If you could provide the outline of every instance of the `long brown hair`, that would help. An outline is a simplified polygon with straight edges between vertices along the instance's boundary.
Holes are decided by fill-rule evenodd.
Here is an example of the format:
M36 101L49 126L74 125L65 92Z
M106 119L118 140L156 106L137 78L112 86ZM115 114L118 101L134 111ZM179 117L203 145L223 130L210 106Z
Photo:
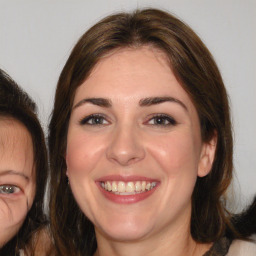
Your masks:
M0 70L0 117L13 119L18 121L26 127L32 139L33 145L34 161L35 173L36 191L34 201L21 228L16 236L15 236L6 244L0 250L0 255L19 255L19 250L22 249L27 254L24 254L34 256L34 234L44 228L46 224L46 217L43 210L44 208L44 197L48 171L47 153L44 134L37 116L37 108L34 102L4 71Z
M231 236L235 236L225 206L224 194L231 181L233 165L232 161L233 153L233 147L228 98L220 73L214 60L207 48L197 35L184 23L170 14L156 9L136 10L132 13L121 13L107 17L96 24L83 35L75 46L60 75L56 91L54 108L49 127L49 143L51 170L51 188L50 217L57 250L60 255L92 255L97 247L93 225L79 209L68 186L65 173L66 169L65 156L67 131L73 101L76 90L89 75L96 63L106 54L116 49L127 47L138 48L144 45L151 45L163 51L169 59L171 69L182 86L189 95L197 110L201 125L201 134L203 142L208 142L217 133L217 146L215 158L210 174L203 178L198 177L192 198L191 233L195 240L201 242L213 242L225 234L227 230L231 230Z

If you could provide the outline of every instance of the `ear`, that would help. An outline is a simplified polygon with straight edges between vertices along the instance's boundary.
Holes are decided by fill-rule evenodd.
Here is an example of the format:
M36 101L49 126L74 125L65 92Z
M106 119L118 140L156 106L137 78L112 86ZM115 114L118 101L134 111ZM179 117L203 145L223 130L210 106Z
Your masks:
M217 133L215 132L211 140L208 142L203 143L202 149L201 152L200 159L198 167L198 175L199 177L203 177L209 174L211 170L213 162L215 158L215 154L217 145Z

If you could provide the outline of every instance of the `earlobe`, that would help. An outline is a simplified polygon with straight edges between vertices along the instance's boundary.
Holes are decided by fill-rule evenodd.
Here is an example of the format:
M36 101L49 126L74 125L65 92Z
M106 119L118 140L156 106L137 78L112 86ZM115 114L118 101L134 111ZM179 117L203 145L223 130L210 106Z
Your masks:
M217 134L216 131L212 139L208 142L204 143L202 147L200 159L198 167L198 175L199 177L203 177L209 174L212 168L212 165L215 158L215 154L217 145Z

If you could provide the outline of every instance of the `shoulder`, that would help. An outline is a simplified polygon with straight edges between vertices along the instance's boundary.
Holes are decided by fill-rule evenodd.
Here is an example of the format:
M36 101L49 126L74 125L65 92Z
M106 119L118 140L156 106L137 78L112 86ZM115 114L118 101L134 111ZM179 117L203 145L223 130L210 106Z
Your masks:
M250 256L255 256L256 254L256 236L253 236L251 241L235 240L232 243L227 254L227 256L245 256L243 255Z

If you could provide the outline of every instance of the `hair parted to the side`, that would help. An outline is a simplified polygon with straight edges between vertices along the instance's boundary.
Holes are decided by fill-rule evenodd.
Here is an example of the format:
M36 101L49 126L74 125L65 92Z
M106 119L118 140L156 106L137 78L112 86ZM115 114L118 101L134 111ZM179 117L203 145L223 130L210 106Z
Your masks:
M7 119L13 119L19 121L28 131L32 139L33 146L34 164L36 189L34 201L21 228L15 237L0 249L0 255L19 255L19 250L22 249L26 255L34 256L35 252L34 249L36 241L34 235L44 227L46 223L46 217L43 211L44 205L44 197L46 184L48 173L48 168L47 153L44 134L37 116L37 112L36 105L33 101L5 72L0 69L0 118Z
M93 68L102 57L115 50L126 47L138 48L144 45L150 45L164 51L170 62L170 68L195 105L200 119L202 140L207 143L217 133L217 148L213 165L210 174L203 178L198 178L192 198L191 234L196 241L203 242L213 242L225 234L227 230L231 230L230 234L235 237L236 233L229 221L229 215L226 210L224 194L231 181L233 165L232 161L233 147L228 98L220 73L209 51L197 35L184 23L170 14L157 9L138 10L133 13L121 13L107 17L96 24L83 35L75 46L61 73L57 86L54 106L49 127L49 143L51 170L51 190L50 215L52 226L52 230L59 255L92 255L97 246L93 225L79 209L67 184L65 156L67 131L74 97L76 90L89 75Z

